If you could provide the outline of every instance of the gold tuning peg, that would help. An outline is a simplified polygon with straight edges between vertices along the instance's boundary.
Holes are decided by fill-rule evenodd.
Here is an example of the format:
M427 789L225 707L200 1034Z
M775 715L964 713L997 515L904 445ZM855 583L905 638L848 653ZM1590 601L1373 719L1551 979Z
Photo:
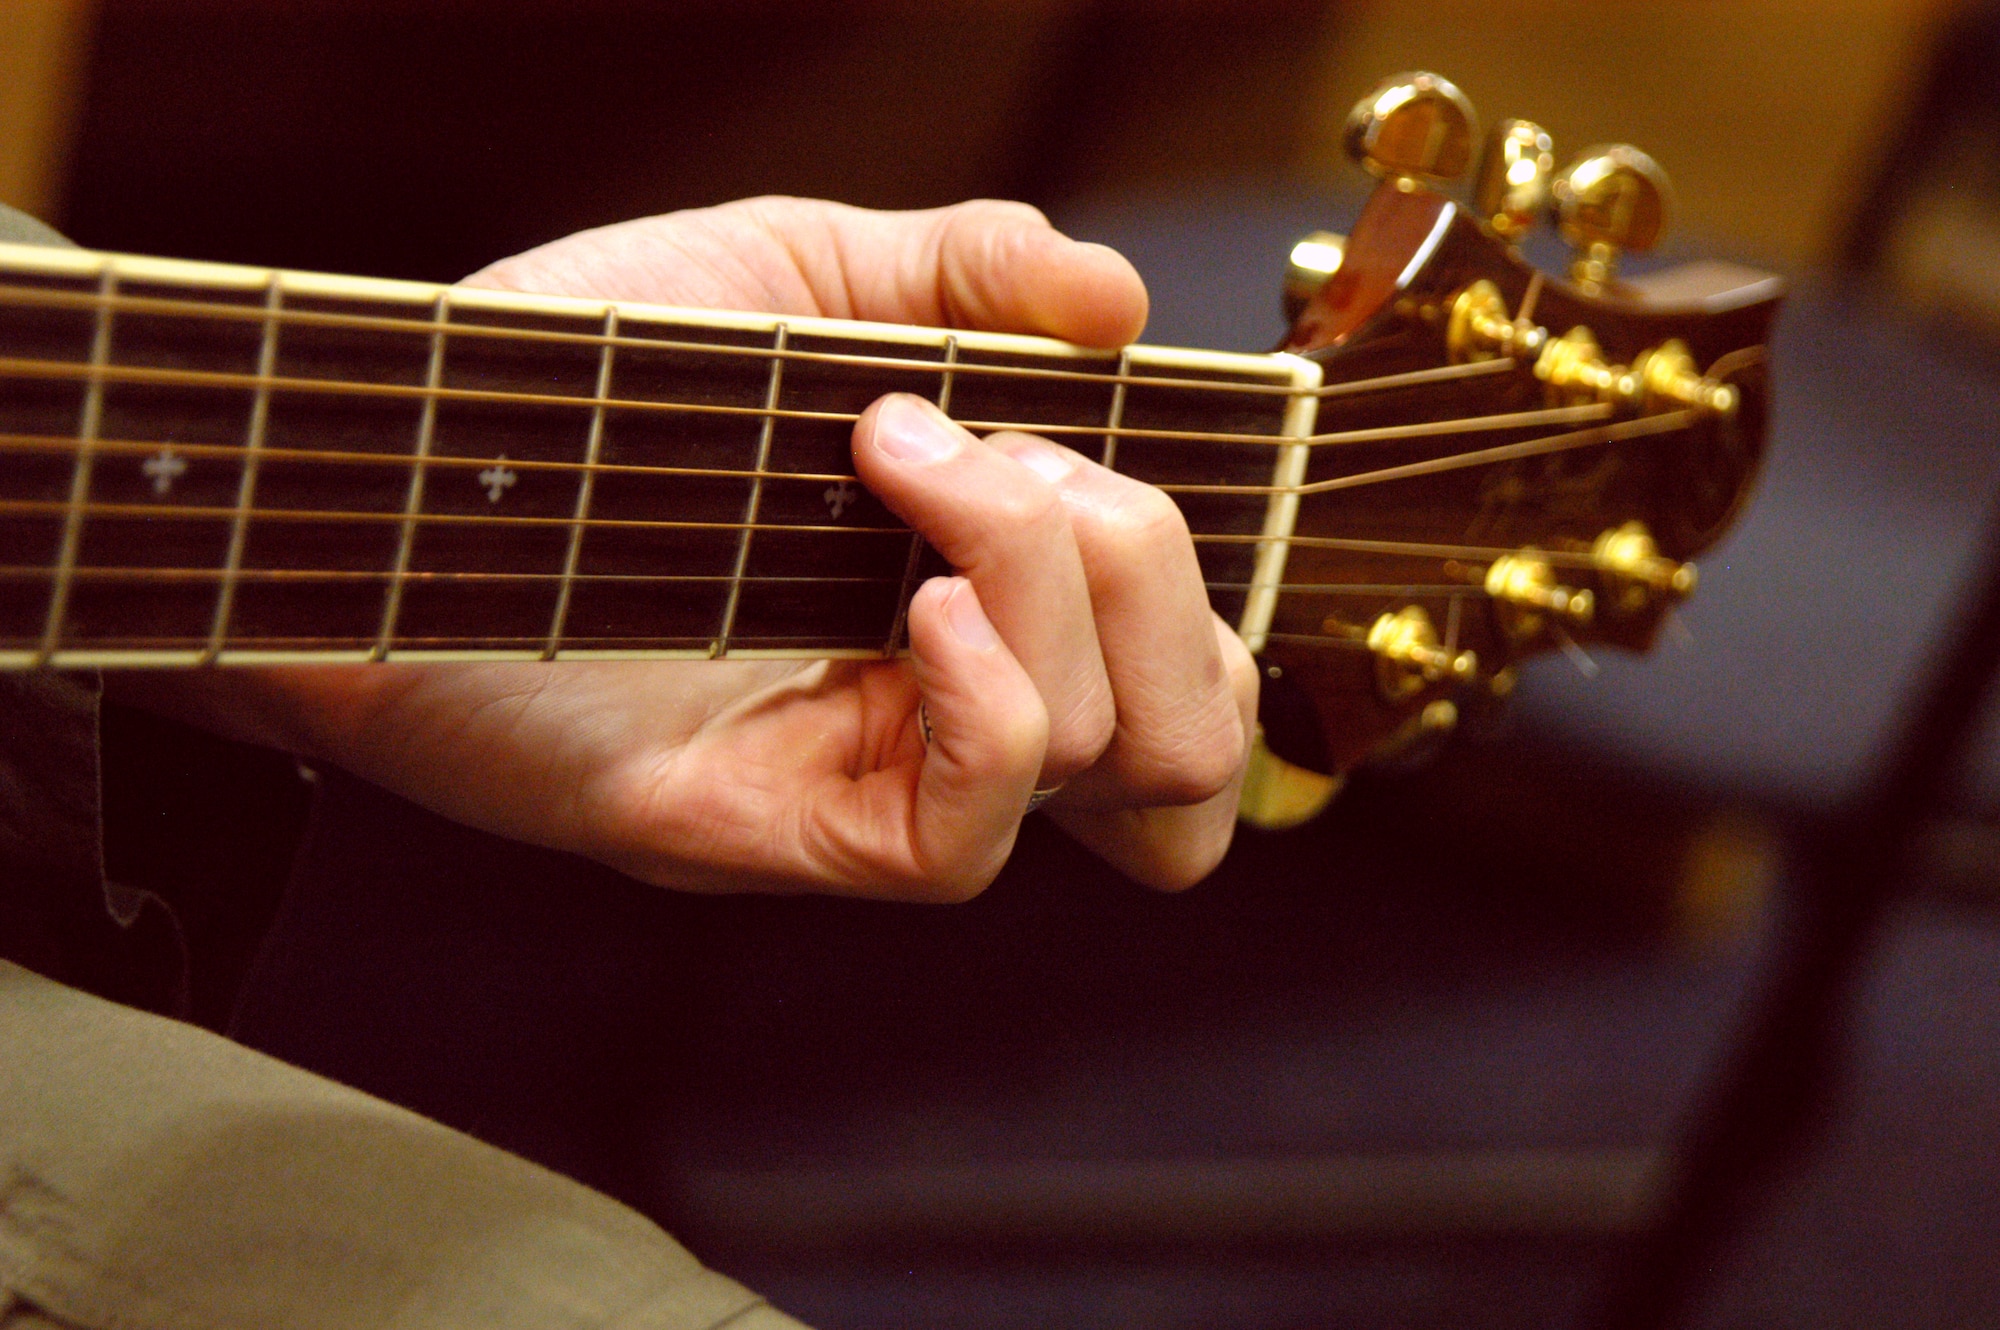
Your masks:
M1520 118L1501 121L1489 135L1475 180L1473 196L1475 210L1502 239L1517 245L1547 209L1555 166L1551 137L1540 126Z
M1283 284L1283 300L1286 319L1296 321L1313 298L1340 267L1344 257L1346 238L1328 231L1314 231L1297 241L1290 251Z
M1663 169L1648 155L1628 145L1594 146L1553 180L1551 188L1557 222L1563 238L1577 251L1570 275L1586 289L1597 289L1611 279L1620 253L1650 250L1662 236L1671 204L1671 187Z
M1478 662L1475 652L1451 650L1441 643L1428 615L1421 606L1411 605L1396 613L1384 613L1369 627L1364 644L1376 658L1377 684L1384 698L1393 703L1406 702L1430 686L1445 683L1466 684L1477 676Z
M1469 167L1477 117L1463 93L1448 80L1429 72L1411 72L1390 76L1354 106L1345 124L1344 143L1349 155L1376 176L1410 187L1413 181L1440 185L1461 177Z

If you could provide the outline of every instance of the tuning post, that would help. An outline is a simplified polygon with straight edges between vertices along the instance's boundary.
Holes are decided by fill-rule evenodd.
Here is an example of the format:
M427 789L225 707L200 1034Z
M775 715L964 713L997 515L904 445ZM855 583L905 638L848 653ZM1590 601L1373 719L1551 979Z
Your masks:
M1663 557L1644 523L1633 521L1599 535L1592 548L1591 560L1609 594L1612 607L1621 616L1636 616L1648 612L1663 601L1677 603L1686 599L1695 589L1699 578L1694 564Z
M1654 415L1677 410L1689 410L1724 418L1734 415L1740 399L1736 387L1700 373L1686 345L1675 339L1640 354L1629 367L1609 362L1589 328L1580 324L1559 338L1547 342L1534 364L1534 374L1546 384L1551 402L1573 405L1603 403L1630 414Z
M1482 278L1468 285L1453 300L1447 324L1446 337L1449 355L1455 363L1477 362L1509 357L1532 360L1542 351L1548 339L1547 330L1525 320L1510 318L1501 291L1491 280Z
M1294 244L1289 254L1282 288L1284 313L1288 321L1296 322L1311 301L1340 268L1344 260L1346 237L1319 229L1308 234Z
M1589 624L1595 614L1595 594L1588 589L1578 589L1558 584L1551 563L1531 549L1499 558L1487 568L1483 587L1494 603L1510 636L1519 641L1539 635L1549 617L1579 627Z
M1369 628L1365 643L1376 659L1377 683L1384 698L1394 704L1409 700L1428 687L1448 682L1465 684L1477 677L1477 655L1470 651L1454 651L1441 644L1429 616L1421 606L1411 605L1397 612L1382 614Z
M1438 75L1419 71L1394 75L1382 82L1354 106L1344 126L1343 143L1349 155L1374 175L1408 190L1419 184L1441 185L1460 178L1469 166L1476 133L1476 116L1468 99L1454 84Z
M1509 244L1517 246L1548 208L1555 166L1552 139L1539 125L1523 119L1502 120L1489 135L1475 180L1473 192L1474 209L1493 231Z
M1663 169L1650 156L1630 145L1593 146L1551 182L1550 189L1558 230L1576 253L1571 266L1571 278L1588 293L1596 293L1613 279L1621 253L1648 251L1655 246L1664 231L1671 204L1671 186Z

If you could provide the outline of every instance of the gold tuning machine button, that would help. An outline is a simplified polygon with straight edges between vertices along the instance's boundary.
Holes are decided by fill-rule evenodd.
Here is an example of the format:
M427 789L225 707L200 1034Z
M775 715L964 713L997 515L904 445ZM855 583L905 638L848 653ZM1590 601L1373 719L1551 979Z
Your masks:
M1339 269L1344 259L1346 243L1345 237L1328 231L1314 231L1297 241L1290 251L1283 284L1283 305L1287 321L1296 321L1311 301Z
M1476 114L1463 93L1448 80L1429 72L1411 72L1390 76L1357 103L1347 118L1343 138L1347 153L1371 173L1409 188L1415 183L1442 184L1458 179L1469 169L1476 132Z
M1552 140L1543 128L1524 119L1502 120L1489 135L1473 187L1473 207L1493 231L1510 245L1518 245L1548 209L1555 167Z
M1432 622L1422 607L1413 605L1392 614L1382 614L1369 629L1365 643L1376 658L1377 683L1385 699L1395 704L1410 700L1426 688L1443 683L1468 683L1476 677L1478 660L1474 652L1449 650L1441 645Z
M1570 276L1587 291L1596 291L1612 279L1620 253L1650 251L1663 234L1671 204L1671 187L1663 169L1648 155L1626 144L1592 147L1552 181L1551 190L1558 228L1575 253Z
M1634 520L1600 535L1592 547L1591 560L1598 571L1616 614L1629 617L1644 614L1664 601L1678 603L1693 593L1698 581L1696 566L1661 555L1646 526Z
M1595 613L1595 594L1587 589L1576 589L1558 584L1552 566L1532 549L1518 554L1503 556L1488 567L1483 587L1501 614L1503 625L1517 641L1539 635L1547 619L1554 618L1576 626L1588 625Z

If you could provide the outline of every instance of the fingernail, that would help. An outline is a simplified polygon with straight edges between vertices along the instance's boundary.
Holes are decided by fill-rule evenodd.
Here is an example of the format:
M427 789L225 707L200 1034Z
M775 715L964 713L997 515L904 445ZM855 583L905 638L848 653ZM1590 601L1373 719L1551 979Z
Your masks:
M915 464L932 464L954 456L961 447L962 432L932 406L921 399L899 394L886 399L876 413L874 443L881 451L898 460Z
M999 645L1000 640L970 584L962 579L958 579L944 606L945 619L955 636L966 645L982 652L991 650Z
M1052 484L1059 483L1074 470L1074 459L1056 447L1037 439L1028 439L1009 445L1009 456Z

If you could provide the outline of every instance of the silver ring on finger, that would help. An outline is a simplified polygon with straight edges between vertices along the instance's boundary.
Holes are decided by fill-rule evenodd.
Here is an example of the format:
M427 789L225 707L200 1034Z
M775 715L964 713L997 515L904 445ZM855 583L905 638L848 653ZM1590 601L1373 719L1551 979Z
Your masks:
M1048 787L1038 788L1031 792L1024 811L1024 815L1035 812L1061 791L1063 785L1059 783Z

